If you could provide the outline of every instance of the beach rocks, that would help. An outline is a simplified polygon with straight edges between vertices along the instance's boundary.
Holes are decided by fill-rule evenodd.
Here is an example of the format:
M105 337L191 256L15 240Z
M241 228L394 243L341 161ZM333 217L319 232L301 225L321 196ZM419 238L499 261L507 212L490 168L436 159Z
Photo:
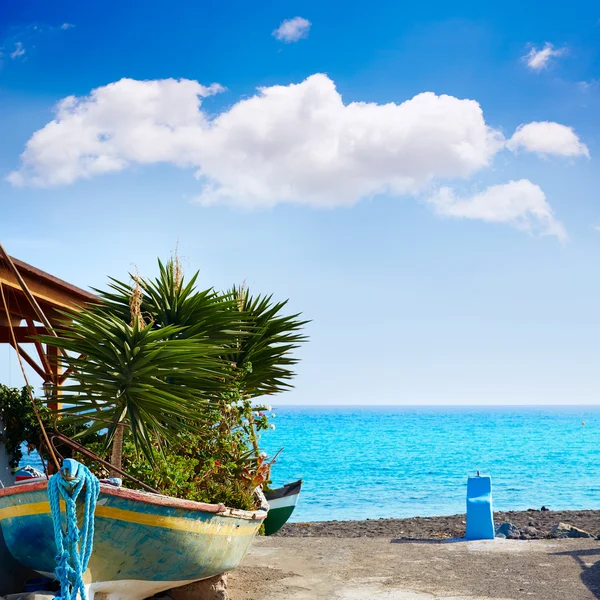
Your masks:
M227 573L181 587L170 589L169 596L174 600L229 600L227 588Z
M560 522L550 530L548 537L553 538L595 538L596 536L582 529L573 526L566 523Z
M521 534L520 539L526 539L524 540L533 539L538 539L543 536L539 530L532 526L526 526L521 529Z
M511 523L505 522L496 528L495 535L497 537L509 539L520 539L521 534L520 530L516 526Z

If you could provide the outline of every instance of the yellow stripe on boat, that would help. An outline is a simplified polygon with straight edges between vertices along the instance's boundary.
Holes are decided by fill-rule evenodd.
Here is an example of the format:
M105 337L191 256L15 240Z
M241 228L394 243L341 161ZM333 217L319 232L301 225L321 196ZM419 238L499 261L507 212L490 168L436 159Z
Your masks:
M95 517L111 519L155 527L159 527L167 529L193 532L205 534L231 536L252 535L256 529L256 524L241 526L219 522L209 522L186 518L165 516L146 513L142 513L104 506L96 506ZM10 506L0 509L0 521L5 519L44 514L50 514L50 507L48 502L40 502L27 504Z
M50 514L50 509L49 502L40 502L38 503L22 504L10 506L0 509L0 521L9 518L37 515L46 513ZM64 503L61 501L61 509L64 509Z

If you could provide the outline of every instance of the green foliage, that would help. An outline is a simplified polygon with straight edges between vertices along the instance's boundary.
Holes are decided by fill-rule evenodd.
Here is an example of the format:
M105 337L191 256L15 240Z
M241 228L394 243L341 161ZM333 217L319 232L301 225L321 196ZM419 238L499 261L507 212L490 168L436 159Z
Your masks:
M72 319L71 326L57 331L60 337L40 336L40 341L68 351L74 357L61 359L65 367L73 370L70 384L62 387L65 405L60 411L66 425L79 425L93 417L96 421L90 425L90 432L99 431L108 427L107 444L111 443L118 425L123 422L130 426L133 441L150 462L155 462L156 443L173 438L182 427L195 429L211 396L217 394L222 387L225 376L217 351L213 345L201 340L170 339L181 329L171 326L156 330L151 325L140 327L137 321L131 326L120 318L95 306L90 306L79 312L63 313Z
M0 384L0 420L4 423L5 429L0 435L0 443L4 444L7 452L11 457L10 466L16 468L23 455L21 446L24 441L30 449L42 447L42 433L31 403L30 393L28 387L18 388L10 388ZM36 405L43 421L47 425L50 418L50 411L37 399Z
M227 374L237 382L237 390L251 397L278 393L290 388L294 373L290 368L298 362L291 354L307 338L299 332L307 322L298 319L299 315L282 315L288 301L274 302L271 296L252 296L244 286L220 293L211 288L199 292L195 287L200 272L195 273L187 283L181 274L176 260L170 260L165 265L159 260L159 277L152 279L136 278L141 289L141 313L154 329L163 330L170 326L180 327L174 337L198 341L208 341L218 348ZM105 309L127 321L130 317L131 285L112 278L109 291L96 290L105 302ZM224 391L232 391L230 382L222 387Z
M235 301L238 311L248 323L248 334L237 337L233 353L228 357L235 363L237 387L242 394L253 397L281 392L291 387L290 381L295 374L290 368L298 362L291 354L306 337L299 332L308 321L299 321L298 314L287 316L281 314L288 301L274 302L271 296L254 296L243 286L233 287L229 294Z
M124 470L163 493L193 500L223 503L240 508L253 507L252 491L269 477L269 468L259 447L260 433L270 427L268 416L252 405L253 399L289 389L296 361L291 354L306 338L299 332L306 322L283 313L287 302L274 302L271 296L250 296L244 287L224 292L196 289L197 272L186 283L176 259L163 264L159 261L159 276L152 280L133 275L134 287L111 277L108 291L98 291L101 302L81 310L64 312L65 321L58 338L43 336L41 342L66 350L68 357L59 359L72 370L71 384L63 388L65 406L61 411L60 427L76 427L87 439L86 446L107 458L111 444L118 446L117 430L125 427L121 462Z
M231 406L225 402L219 402L206 416L203 428L198 432L180 432L164 450L164 459L153 466L137 453L130 434L126 434L123 449L123 467L125 471L163 494L200 502L221 503L238 508L249 510L254 508L253 490L268 477L268 467L261 456L258 461L249 442L248 417L259 409L244 402L237 406ZM105 444L101 438L95 443L86 443L87 448L108 459ZM102 466L82 456L82 460L97 471L106 471ZM259 429L269 426L265 414L257 420Z

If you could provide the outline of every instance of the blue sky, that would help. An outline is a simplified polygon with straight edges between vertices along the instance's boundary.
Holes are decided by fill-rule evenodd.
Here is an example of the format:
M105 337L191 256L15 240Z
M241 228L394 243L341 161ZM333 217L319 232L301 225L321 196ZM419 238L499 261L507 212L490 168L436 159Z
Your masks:
M502 11L481 1L427 4L311 2L144 3L10 2L0 12L0 237L9 253L82 287L103 285L107 275L124 276L135 264L144 275L154 273L156 256L167 257L177 244L188 273L200 269L203 285L222 287L246 280L251 289L290 299L290 307L312 320L294 391L280 398L280 403L467 404L596 403L600 393L599 319L600 175L597 165L600 135L600 11L596 3L503 2ZM19 384L15 359L2 347L0 381Z

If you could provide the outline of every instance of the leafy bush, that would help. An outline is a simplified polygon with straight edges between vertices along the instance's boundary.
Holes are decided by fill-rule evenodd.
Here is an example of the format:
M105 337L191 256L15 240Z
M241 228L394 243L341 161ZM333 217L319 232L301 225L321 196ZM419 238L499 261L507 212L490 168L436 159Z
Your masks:
M0 435L0 443L4 444L7 452L11 458L10 463L11 467L16 468L22 457L22 445L24 441L31 450L41 447L42 432L32 406L28 387L18 388L10 388L0 383L0 419L5 426L4 430ZM43 420L47 426L50 421L50 411L38 400L36 405Z

